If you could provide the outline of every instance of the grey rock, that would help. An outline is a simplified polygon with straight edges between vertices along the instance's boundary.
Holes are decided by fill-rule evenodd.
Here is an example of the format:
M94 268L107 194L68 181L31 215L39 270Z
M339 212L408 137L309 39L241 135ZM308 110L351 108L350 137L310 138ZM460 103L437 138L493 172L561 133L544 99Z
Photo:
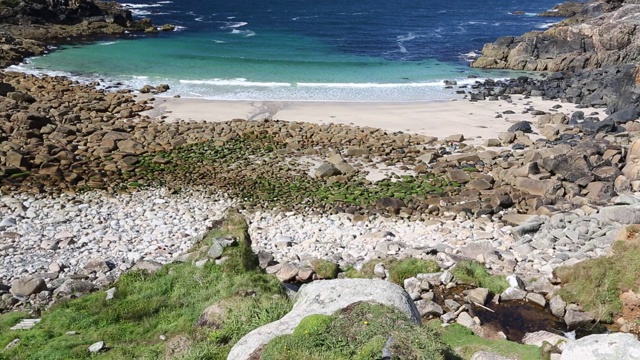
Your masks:
M97 353L104 349L105 348L105 344L104 341L100 341L91 345L88 349L89 352L92 353Z
M117 288L111 288L106 291L106 295L105 299L107 300L111 300L115 297L116 289Z
M204 267L209 260L210 259L203 259L196 261L194 264L195 267L200 268Z
M457 316L455 312L454 311L450 311L444 314L440 317L441 321L445 324L449 323L454 320L455 320Z
M421 280L418 279L414 277L412 277L404 280L404 288L405 290L413 300L421 299L420 298L420 296L422 291L421 284Z
M535 293L528 293L525 298L530 301L539 305L542 307L545 307L546 305L546 300L543 295Z
M477 325L474 319L466 312L461 312L456 319L457 323L468 328L471 328Z
M381 263L377 263L374 267L374 275L379 278L383 280L386 276L386 271L384 263L380 262Z
M86 263L83 269L83 273L87 274L96 273L105 273L111 270L109 266L105 260L101 258L93 258Z
M27 296L38 293L47 289L46 283L42 278L30 277L23 277L13 281L10 291L12 295L19 296Z
M77 293L87 294L95 290L95 286L92 282L84 280L80 280L68 279L60 286L54 290L54 296L68 296Z
M527 290L532 291L537 293L546 294L553 292L555 289L553 284L551 284L550 280L547 278L543 277L531 283Z
M453 275L450 271L446 270L441 274L439 278L440 282L444 285L450 284L452 280L453 282Z
M521 300L525 298L527 294L527 292L518 288L511 287L507 289L500 295L500 300L503 301L508 301Z
M456 311L460 308L461 304L456 301L452 299L445 299L444 303L446 308L451 311Z
M384 305L396 308L405 314L417 324L421 324L420 315L413 302L402 288L394 284L385 281L374 279L335 279L315 282L303 285L296 296L296 300L292 310L279 320L263 326L250 332L238 341L231 350L227 359L240 360L249 359L256 350L278 336L292 333L304 317L315 314L331 315L337 311L357 302L365 302L372 301Z
M0 228L4 228L11 227L16 225L16 219L12 217L5 217L0 223Z
M321 178L328 177L341 174L340 173L340 169L339 171L333 164L329 163L323 163L316 169L315 173L315 177L317 178Z
M514 133L518 131L522 131L524 133L532 133L531 122L527 121L520 121L510 126L507 131L510 132Z
M563 319L567 325L567 326L572 327L579 326L591 323L595 320L593 316L585 312L571 309L567 309Z
M469 290L466 296L465 295L465 300L466 300L471 303L476 303L482 305L484 305L486 301L489 294L489 290L485 288L478 288L470 290Z
M337 170L342 174L349 175L347 174L352 174L356 172L355 168L347 162L346 161L343 161L339 162L334 165Z
M596 217L601 221L611 222L615 222L623 224L636 224L640 223L640 205L620 205L614 206L604 207L600 208Z
M607 334L590 335L574 341L569 342L562 353L561 360L636 360L640 359L640 342L633 334L617 333Z
M444 314L444 312L441 306L434 302L429 300L419 300L415 302L415 304L417 309L422 317L429 316L439 317Z
M532 333L526 333L522 340L522 343L528 345L534 345L542 348L544 342L547 342L552 345L558 347L558 349L563 350L570 339L547 331L537 331Z
M212 259L217 259L221 257L224 251L224 248L221 243L217 242L214 242L207 252L207 256Z
M18 346L20 342L20 340L21 339L17 338L13 340L8 344L7 344L3 350L3 351L7 351L12 349Z
M514 235L521 236L525 234L537 232L540 228L542 223L538 222L528 222L523 224L522 224L512 229L512 232Z
M260 268L264 269L268 267L274 260L274 259L273 255L269 252L262 250L258 252L258 259Z
M162 268L161 264L157 262L148 260L143 260L136 262L131 268L132 271L138 270L145 271L151 274L155 273L156 272Z
M484 351L479 351L475 353L474 353L470 359L471 360L513 360L510 358L508 358L498 354L492 352Z
M290 281L294 279L298 273L299 270L297 266L291 264L285 263L276 274L276 277L282 282Z
M506 277L507 282L509 283L510 287L512 287L520 289L525 289L525 284L524 282L519 276L515 275L510 275Z

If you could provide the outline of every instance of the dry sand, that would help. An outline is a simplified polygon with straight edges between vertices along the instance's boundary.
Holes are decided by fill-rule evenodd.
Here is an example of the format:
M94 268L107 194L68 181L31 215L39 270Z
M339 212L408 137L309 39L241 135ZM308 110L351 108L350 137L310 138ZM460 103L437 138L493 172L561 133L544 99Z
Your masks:
M439 137L440 138L455 134L462 134L473 143L479 142L483 139L494 138L515 122L523 120L535 121L535 117L530 114L522 114L524 109L531 107L537 110L550 111L554 105L561 104L560 112L570 113L575 110L575 105L536 98L525 99L521 96L514 96L512 102L502 101L488 101L472 102L463 99L442 101L382 103L319 102L241 101L225 101L184 98L167 98L157 97L154 105L155 109L147 113L153 118L160 118L166 121L189 120L224 121L235 119L261 120L266 118L290 121L299 121L323 124L345 124L380 128L389 131L401 131ZM516 114L503 114L501 118L496 118L497 114L511 109Z

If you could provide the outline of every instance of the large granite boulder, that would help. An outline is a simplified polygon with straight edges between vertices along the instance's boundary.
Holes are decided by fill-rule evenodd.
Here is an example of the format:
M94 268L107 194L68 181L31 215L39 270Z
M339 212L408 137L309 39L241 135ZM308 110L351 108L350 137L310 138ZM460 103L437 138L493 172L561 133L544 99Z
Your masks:
M619 333L614 333L610 334L606 334L590 335L574 341L570 341L566 346L561 356L561 360L583 360L587 359L594 360L635 360L640 359L640 342L633 334Z
M397 308L418 324L421 323L420 315L412 300L402 287L386 281L374 279L337 279L335 280L317 281L302 286L296 296L296 301L292 310L281 319L261 327L252 331L239 340L228 355L227 359L232 360L250 359L254 352L278 336L291 334L303 318L316 314L330 315L352 304L359 302L373 302Z

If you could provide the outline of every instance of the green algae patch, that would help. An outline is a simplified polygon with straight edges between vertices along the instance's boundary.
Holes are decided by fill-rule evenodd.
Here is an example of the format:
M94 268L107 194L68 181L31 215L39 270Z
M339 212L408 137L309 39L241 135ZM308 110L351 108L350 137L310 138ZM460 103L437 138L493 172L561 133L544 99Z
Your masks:
M329 360L348 359L369 360L380 359L386 347L392 359L421 360L435 360L444 359L446 348L437 330L421 326L410 320L407 316L396 309L377 304L359 303L350 306L331 316L313 315L304 318L292 334L278 337L264 347L261 359L270 360L325 359Z
M504 276L490 275L485 266L478 262L470 260L465 260L457 263L452 270L455 279L462 283L485 288L494 294L500 294L509 287L509 285Z
M407 206L419 204L425 197L459 192L461 185L447 180L444 176L430 173L413 176L405 175L396 175L374 182L367 181L364 175L358 172L326 178L315 178L309 175L309 170L294 158L302 156L293 152L285 142L276 140L272 136L256 134L246 134L222 142L215 140L187 145L172 150L141 155L134 171L120 174L125 184L138 183L149 185L162 185L187 182L193 185L210 185L251 205L289 207L293 204L303 204L309 208L322 209L333 206L353 206L363 208L375 206L381 199L392 198L403 201Z

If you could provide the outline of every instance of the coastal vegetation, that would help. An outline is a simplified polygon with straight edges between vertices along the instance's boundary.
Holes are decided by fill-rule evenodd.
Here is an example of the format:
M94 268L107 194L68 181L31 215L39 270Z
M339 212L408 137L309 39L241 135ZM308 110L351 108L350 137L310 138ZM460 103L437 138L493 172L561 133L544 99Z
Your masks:
M138 270L123 275L113 286L116 295L108 299L104 290L66 301L62 300L43 312L41 322L29 330L12 331L8 329L30 315L24 312L11 312L0 316L0 349L19 339L17 346L0 351L0 359L86 359L94 357L87 349L93 342L105 341L104 357L109 359L154 358L172 357L180 359L225 359L232 346L243 336L257 327L279 319L291 309L292 303L287 297L283 285L272 275L266 274L256 266L256 255L251 252L246 223L239 213L230 211L226 220L208 233L192 250L184 261L165 265L156 271ZM315 315L305 318L291 335L279 337L263 349L262 359L377 359L386 348L398 359L468 359L471 349L482 349L526 359L539 348L501 341L482 340L455 325L442 328L438 320L423 326L416 325L400 312L381 305L358 303L330 316ZM386 264L396 283L422 272L432 272L440 269L435 262L416 259L389 260ZM234 239L236 245L225 247L221 262L207 261L202 264L206 251L217 239Z
M555 273L562 283L560 294L566 301L578 303L586 310L592 312L600 321L611 322L622 313L623 307L621 296L622 292L631 291L638 292L640 284L640 226L632 225L623 230L624 237L612 244L612 255L583 261L572 266L556 268Z
M364 303L360 303L351 306L331 316L313 315L304 318L292 334L279 337L271 341L264 349L261 358L265 360L287 360L308 359L339 360L343 359L364 360L379 359L387 347L387 354L393 354L394 359L434 360L444 358L446 346L440 339L439 331L435 328L417 325L398 310L383 306Z
M389 274L389 280L392 282L402 286L405 279L415 276L422 273L434 273L440 271L440 267L435 260L426 260L414 258L398 259L389 258L389 259L372 260L364 264L359 271L352 267L345 269L345 276L351 278L372 278L376 277L375 270L376 265L380 264Z
M504 276L490 275L485 266L475 261L469 260L463 260L456 264L452 271L455 279L456 280L461 283L486 288L493 294L500 294L509 287L509 285Z

